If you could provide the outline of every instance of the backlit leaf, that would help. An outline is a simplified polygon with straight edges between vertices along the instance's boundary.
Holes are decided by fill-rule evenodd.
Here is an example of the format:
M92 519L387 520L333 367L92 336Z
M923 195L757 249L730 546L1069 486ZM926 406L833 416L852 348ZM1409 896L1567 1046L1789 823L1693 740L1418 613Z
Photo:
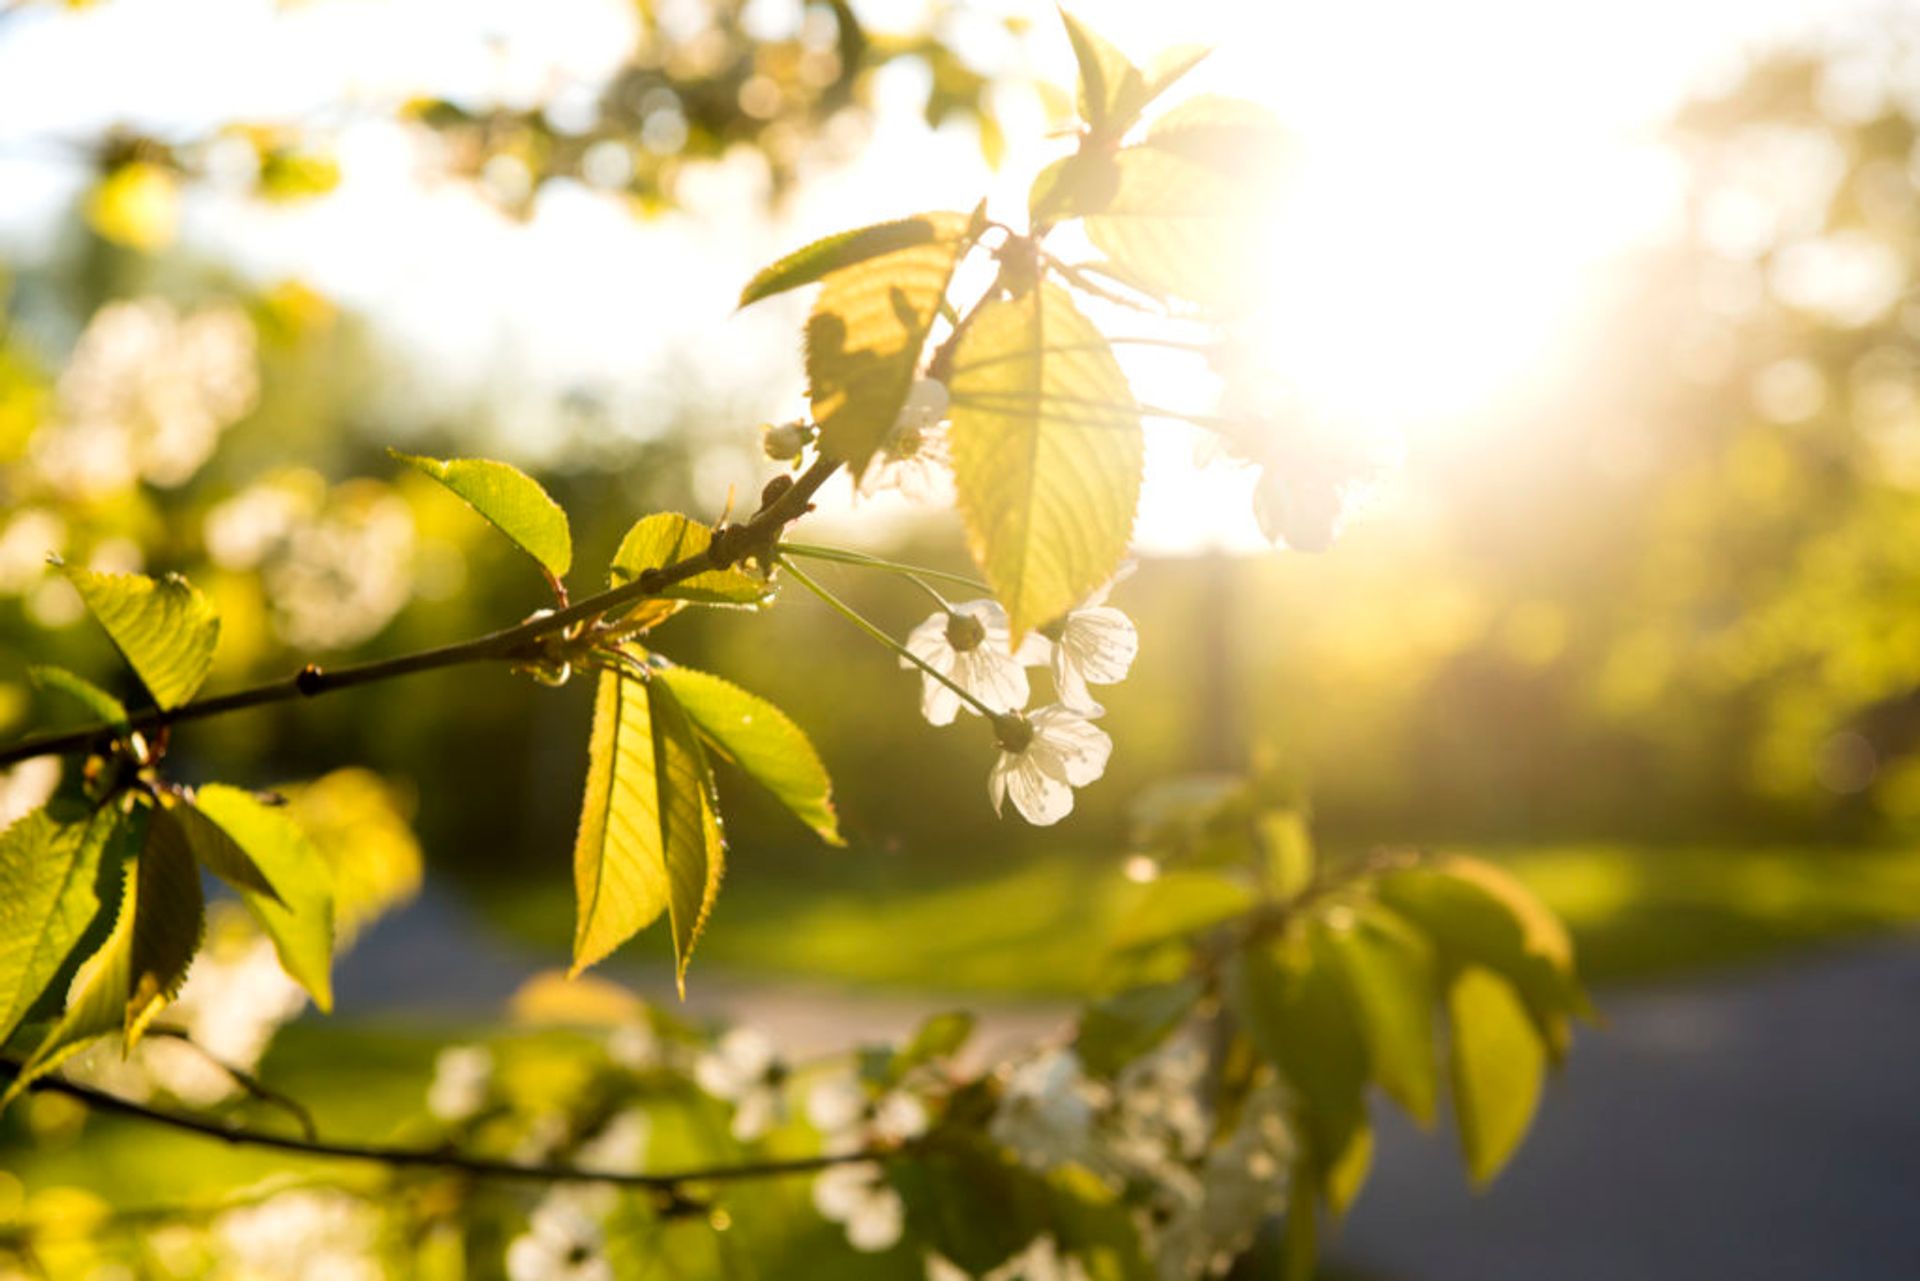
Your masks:
M1065 215L1084 213L1088 237L1107 255L1113 270L1152 293L1225 308L1247 303L1262 285L1257 260L1274 213L1284 137L1277 123L1260 108L1231 99L1208 96L1186 102L1155 122L1141 143L1115 152L1111 195L1097 206L1065 207Z
M637 521L623 539L610 566L610 585L619 587L637 578L647 570L667 567L705 552L712 541L712 530L679 513L655 513ZM656 597L638 604L630 619L644 612L655 621L662 620L687 602L751 607L763 603L772 592L769 583L739 568L703 571L662 590Z
M936 230L933 238L878 255L827 274L807 323L805 344L810 401L823 453L846 463L856 476L863 472L892 429L914 379L925 343L957 264L972 241L974 220L959 213L932 213L920 218Z
M1525 1135L1537 1106L1545 1069L1545 1049L1528 1014L1512 987L1492 972L1471 966L1456 975L1446 995L1451 1025L1451 1079L1456 1119L1464 1159L1475 1185L1484 1186L1498 1174Z
M50 805L23 816L0 833L0 1044L4 1044L56 975L88 927L117 889L119 866L104 867L102 855L118 816L111 810L92 811L83 801L58 797Z
M660 670L654 678L666 683L695 725L716 743L741 770L763 786L830 845L843 845L831 797L831 782L823 763L805 733L775 705L716 676L680 666Z
M590 743L588 782L575 849L577 920L572 974L579 974L664 913L668 913L682 991L687 962L717 895L724 867L724 852L708 766L691 721L665 684L605 670L600 677Z
M220 624L210 604L194 586L175 574L157 580L143 575L106 574L68 566L65 571L89 609L160 707L170 709L185 703L196 692L210 671Z
M1182 1023L1204 990L1199 980L1190 978L1127 989L1092 1005L1083 1013L1074 1049L1090 1076L1111 1078L1136 1059L1154 1050Z
M331 1011L331 966L333 947L333 907L328 863L283 806L269 806L248 792L219 783L199 787L193 802L201 813L224 831L252 861L278 895L278 900L241 888L239 896L274 944L283 969L307 990L322 1011Z
M137 862L135 889L137 905L133 920L129 980L124 1013L125 1040L129 1046L137 1041L158 1011L176 995L204 933L204 906L198 866L174 810L154 807L148 815L145 841Z
M569 522L565 512L536 480L507 463L481 459L439 460L390 450L391 455L442 483L556 578L563 578L571 568L572 550Z
M1359 913L1347 928L1326 928L1327 947L1345 984L1368 1046L1372 1073L1383 1089L1423 1125L1432 1124L1438 1091L1437 1047L1434 1029L1437 993L1432 948L1423 937L1393 916L1377 909Z
M1116 138L1130 125L1147 99L1145 74L1117 48L1063 8L1061 15L1078 68L1077 109L1097 138Z
M249 854L224 830L187 802L169 799L159 811L167 823L178 829L178 837L201 865L235 889L262 894L278 903L278 894Z
M972 551L1009 615L1015 637L1058 617L1110 578L1124 557L1139 497L1144 451L1139 415L1125 377L1104 338L1058 286L1047 284L1017 299L993 301L981 309L960 343L953 370L951 447L958 498Z
M55 666L35 665L28 668L29 678L36 687L62 694L77 703L98 719L114 726L126 726L129 714L124 705L110 694L71 671Z
M771 296L817 282L827 275L883 255L936 242L951 232L942 215L922 215L839 233L822 238L786 256L760 271L743 289L738 306L742 307Z

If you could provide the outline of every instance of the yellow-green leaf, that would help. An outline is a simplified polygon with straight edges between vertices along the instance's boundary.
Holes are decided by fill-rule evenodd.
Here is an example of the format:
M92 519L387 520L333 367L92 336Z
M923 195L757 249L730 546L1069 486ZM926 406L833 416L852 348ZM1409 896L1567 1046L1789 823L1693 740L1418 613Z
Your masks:
M29 678L36 687L64 695L109 725L124 727L128 721L128 711L119 700L77 674L60 667L34 664L28 668Z
M950 232L941 215L920 215L826 236L784 257L760 271L743 289L739 303L740 307L783 292L815 283L830 273L853 266L879 256L932 243Z
M1111 139L1124 132L1146 102L1146 76L1121 51L1063 8L1060 12L1078 68L1077 109L1096 137Z
M1490 971L1472 965L1459 972L1448 989L1447 1003L1451 1024L1451 1083L1462 1154L1475 1185L1484 1187L1498 1174L1527 1132L1538 1102L1546 1064L1545 1047L1515 989Z
M576 927L570 976L575 976L605 957L666 910L669 890L662 845L659 793L649 699L643 683L608 668L599 674L590 740L585 794L575 844Z
M1281 173L1282 133L1276 121L1261 108L1232 99L1208 96L1186 102L1155 122L1143 142L1114 154L1111 193L1097 206L1065 207L1063 214L1085 213L1086 233L1120 275L1152 293L1225 308L1247 303L1264 284L1256 262L1275 210L1274 193Z
M600 960L663 913L668 913L682 990L687 962L719 888L724 856L710 774L690 719L664 683L608 670L601 674L590 741L587 785L575 847L577 914L572 976Z
M1435 1114L1438 1089L1437 1047L1434 1029L1437 997L1432 947L1421 935L1388 913L1374 907L1357 913L1340 929L1331 924L1325 929L1329 952L1341 974L1366 1039L1374 1080L1423 1125L1430 1125Z
M657 513L641 518L628 530L610 566L610 585L617 587L632 581L649 569L663 568L705 552L712 541L712 530L679 513ZM772 590L766 581L738 568L703 571L664 589L657 597L641 603L636 609L665 618L685 602L752 607L765 602Z
M857 477L889 434L910 390L929 331L938 316L956 264L972 242L974 219L951 212L921 215L936 233L930 238L827 273L807 323L805 344L810 401L823 453L845 462Z
M185 703L198 689L210 671L220 624L210 604L195 587L176 574L155 579L142 575L106 574L70 567L64 570L89 608L160 708L170 709Z
M267 805L246 791L217 783L199 788L193 802L200 812L226 833L253 862L279 899L240 887L240 898L273 942L284 971L307 990L322 1011L330 1011L332 998L330 976L333 947L333 908L329 870L325 859L283 807Z
M691 953L710 916L724 873L724 848L710 770L692 723L667 684L657 679L648 683L656 765L659 779L662 840L669 885L669 913L675 948L677 981L684 998L686 973Z
M1047 284L1017 299L991 302L980 310L959 345L953 369L951 448L959 502L972 552L1007 610L1016 637L1059 616L1109 579L1124 557L1137 506L1145 451L1139 417L1129 386L1106 341L1059 287Z
M719 677L684 667L667 667L654 677L666 683L695 725L719 746L723 753L831 845L843 845L832 800L830 776L806 734L779 707Z
M571 567L572 549L569 522L565 512L536 480L505 462L481 459L440 460L389 450L392 455L438 481L464 501L557 579L564 577Z
M0 1044L5 1043L61 968L116 887L119 867L104 867L102 855L118 816L109 810L92 811L83 801L61 796L46 807L28 813L0 832Z
M178 838L199 862L216 876L237 890L265 895L276 903L280 901L277 892L252 858L229 834L189 803L169 797L162 803L154 820L156 824L164 822L178 829Z
M129 985L125 1000L124 1025L126 1044L134 1044L160 1009L176 995L201 940L204 927L204 905L198 867L185 835L173 812L157 806L149 814L144 845L138 858L134 892L137 900L130 946Z

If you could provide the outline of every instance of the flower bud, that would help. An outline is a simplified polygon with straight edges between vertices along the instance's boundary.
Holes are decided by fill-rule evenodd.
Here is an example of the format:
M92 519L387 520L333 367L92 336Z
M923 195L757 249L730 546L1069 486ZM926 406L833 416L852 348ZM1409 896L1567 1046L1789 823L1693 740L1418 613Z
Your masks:
M763 451L771 461L788 462L798 458L809 441L812 433L805 421L795 420L783 424L766 426L763 430Z
M956 652L964 653L976 649L986 639L986 628L978 619L969 614L954 612L948 614L946 633L947 641Z

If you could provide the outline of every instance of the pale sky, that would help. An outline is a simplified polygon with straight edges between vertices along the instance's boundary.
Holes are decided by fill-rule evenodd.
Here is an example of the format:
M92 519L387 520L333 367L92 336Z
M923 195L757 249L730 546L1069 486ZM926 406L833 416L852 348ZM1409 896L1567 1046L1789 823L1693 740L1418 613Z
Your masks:
M643 425L686 386L732 389L736 411L754 418L796 407L801 382L795 334L806 300L734 314L738 285L760 263L817 234L930 208L970 206L983 189L1015 212L1031 173L1059 150L1039 138L1035 105L1009 97L1011 149L1002 176L988 175L966 130L930 134L916 117L925 82L906 68L882 80L880 126L857 162L812 183L777 220L760 215L751 162L719 167L688 187L690 210L646 225L584 188L550 190L529 226L509 222L459 185L421 185L408 137L381 119L384 108L418 92L532 103L559 87L586 92L618 62L633 29L620 0L303 0L115 0L80 12L38 7L0 22L0 250L22 258L44 245L84 177L58 147L124 118L161 132L235 118L310 120L340 128L341 190L304 208L269 208L213 193L188 200L182 241L269 281L292 276L375 318L420 357L425 388L507 390L537 423L554 391L587 386L610 396L621 420ZM1258 98L1300 138L1302 172L1287 226L1276 229L1287 296L1272 336L1275 364L1345 421L1404 434L1441 429L1513 389L1569 331L1604 262L1672 216L1678 175L1652 141L1659 120L1690 93L1732 82L1747 51L1837 20L1865 21L1890 7L1861 0L1613 0L1579 5L1528 0L1086 3L1077 11L1141 59L1176 42L1216 45L1195 86ZM1251 518L1200 521L1198 513L1244 508L1245 477L1210 473L1157 486L1139 528L1147 551L1249 541ZM1033 16L1035 69L1070 84L1072 63L1049 7L1003 0L971 7L963 37L993 51L991 17L1012 10ZM754 12L772 31L794 19L781 0L761 0ZM1186 467L1187 442L1169 437L1158 456ZM900 3L858 6L882 26ZM521 437L511 447L537 458L541 440Z

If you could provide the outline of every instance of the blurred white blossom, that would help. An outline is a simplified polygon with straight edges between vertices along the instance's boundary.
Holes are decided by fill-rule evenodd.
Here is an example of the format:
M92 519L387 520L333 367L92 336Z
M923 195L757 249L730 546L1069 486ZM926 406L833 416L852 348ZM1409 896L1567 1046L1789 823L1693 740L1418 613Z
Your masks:
M1045 640L1031 636L1018 653L1013 650L1006 612L995 600L978 600L956 604L948 611L934 613L912 630L905 643L909 652L995 711L1015 711L1024 707L1030 694L1024 663L1045 660ZM938 678L922 670L922 714L935 726L951 725L960 709L978 712ZM900 658L902 668L917 669L910 659Z
M911 1091L897 1088L873 1093L851 1069L833 1074L815 1084L807 1096L807 1119L821 1133L823 1150L836 1155L879 1144L893 1144L921 1136L927 1130L929 1119L925 1103Z
M817 1175L812 1188L813 1205L823 1218L842 1225L853 1248L865 1252L886 1251L899 1242L904 1228L905 1208L899 1193L888 1184L878 1164L862 1162L831 1167Z
M60 758L48 756L32 758L0 771L0 831L47 802L57 787L61 774Z
M436 1059L434 1075L427 1094L427 1108L432 1115L445 1122L454 1123L470 1119L482 1109L489 1097L494 1069L493 1055L484 1045L449 1046L441 1050Z
M58 514L43 508L26 507L16 510L0 527L0 593L12 595L21 593L38 581L47 571L48 557L65 552L68 533L66 523Z
M1089 1275L1078 1258L1061 1253L1052 1236L1042 1236L1034 1240L1027 1248L984 1275L979 1281L1089 1281ZM928 1255L925 1273L927 1281L970 1281L971 1275L940 1255Z
M599 1185L557 1187L545 1195L529 1217L528 1231L511 1241L505 1259L509 1281L613 1281L612 1265L604 1256L604 1236L601 1224L612 1205L611 1189Z
M859 493L869 496L892 488L911 501L939 505L951 502L953 495L950 455L944 423L951 401L945 385L936 380L921 377L912 384L906 399L877 456L860 480Z
M220 1256L213 1275L221 1281L377 1281L386 1274L376 1256L380 1220L376 1208L347 1193L317 1189L287 1191L260 1203L226 1211L215 1220L212 1233Z
M651 1124L648 1115L640 1108L628 1108L617 1113L592 1137L577 1148L573 1163L580 1168L603 1173L636 1173L644 1166L651 1134Z
M1027 716L1000 717L995 724L1002 751L989 772L989 793L997 814L1002 812L1004 801L1010 797L1019 813L1034 825L1050 825L1065 817L1073 808L1072 789L1092 783L1104 773L1112 748L1112 739L1080 711L1052 703Z
M780 1120L784 1109L782 1086L786 1070L776 1056L771 1041L755 1028L735 1027L723 1035L712 1049L700 1055L694 1065L695 1082L707 1093L735 1104L731 1130L735 1138L747 1143L762 1136Z
M1001 1101L989 1127L990 1136L1035 1168L1048 1169L1070 1161L1087 1162L1091 1151L1095 1112L1099 1097L1096 1087L1085 1078L1078 1056L1068 1050L1051 1050L1009 1070Z

